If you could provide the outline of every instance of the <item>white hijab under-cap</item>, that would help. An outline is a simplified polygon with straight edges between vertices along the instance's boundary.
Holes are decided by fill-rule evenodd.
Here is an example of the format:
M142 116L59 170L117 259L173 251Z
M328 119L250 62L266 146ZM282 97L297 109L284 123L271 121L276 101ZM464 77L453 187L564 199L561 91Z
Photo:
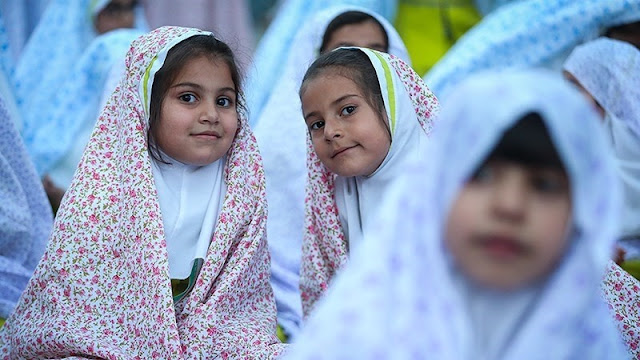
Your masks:
M226 156L206 166L195 166L185 164L170 158L165 155L165 159L169 160L170 164L165 164L153 159L152 168L162 215L167 247L169 266L169 274L172 279L185 279L190 276L196 259L204 259L211 241L226 191L226 186L223 180L223 173L226 160Z
M640 51L629 43L607 38L600 38L575 48L564 65L564 69L573 75L579 82L605 110L605 127L610 137L615 153L619 173L624 185L624 210L622 216L622 238L640 238Z
M152 170L156 186L166 239L169 264L169 274L171 279L184 279L189 278L196 259L204 259L213 235L226 191L226 185L223 179L223 174L226 161L226 155L206 166L195 166L182 163L162 153L162 157L170 164L165 164L152 158ZM148 115L150 109L151 93L155 76L164 64L168 51L185 38L179 38L175 39L165 47L151 67L146 85L140 87L141 97L145 102L145 110Z

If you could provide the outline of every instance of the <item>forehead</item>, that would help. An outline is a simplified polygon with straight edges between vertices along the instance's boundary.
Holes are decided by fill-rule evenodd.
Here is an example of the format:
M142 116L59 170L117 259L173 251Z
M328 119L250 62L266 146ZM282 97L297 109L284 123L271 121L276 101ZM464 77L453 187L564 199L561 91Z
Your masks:
M196 80L200 82L214 78L217 81L227 81L233 83L231 72L228 65L224 60L212 58L204 55L198 55L187 60L181 68L176 73L173 83L186 79Z
M331 102L347 94L361 96L363 95L361 90L353 80L340 73L340 70L329 68L325 68L322 72L313 78L306 81L302 88L301 99L303 106L311 104L317 104Z
M374 45L386 45L384 33L380 26L372 20L366 20L366 21L359 23L343 25L337 29L332 33L326 50L331 50L339 46L343 45L363 47L371 47Z

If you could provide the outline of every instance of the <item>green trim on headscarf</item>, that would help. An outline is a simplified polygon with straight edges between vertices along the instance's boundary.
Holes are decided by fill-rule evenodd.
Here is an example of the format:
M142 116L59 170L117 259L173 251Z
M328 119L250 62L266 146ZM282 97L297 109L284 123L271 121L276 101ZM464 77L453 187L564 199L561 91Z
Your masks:
M393 84L393 80L391 71L389 65L383 57L377 52L373 51L373 52L380 61L384 70L386 83L387 83L387 89L389 96L389 106L391 134L393 135L395 131L396 124L396 120L395 116L396 112L396 107L395 90Z
M157 54L151 61L147 68L146 68L143 79L143 93L144 99L143 97L145 112L147 115L151 115L149 114L150 108L149 110L150 103L149 105L148 81L150 76L151 70L154 64L157 59Z

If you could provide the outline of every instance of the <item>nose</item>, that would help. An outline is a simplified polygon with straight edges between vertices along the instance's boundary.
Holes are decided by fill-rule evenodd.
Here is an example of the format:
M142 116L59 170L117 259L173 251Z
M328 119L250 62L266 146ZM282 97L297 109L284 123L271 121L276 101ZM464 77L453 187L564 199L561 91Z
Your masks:
M335 139L341 138L343 135L343 130L339 120L327 119L324 126L324 136L326 141L329 142Z
M527 200L527 185L525 175L514 172L507 171L496 184L493 192L492 207L494 214L503 219L509 221L519 221L523 219L525 215Z
M218 109L215 102L203 101L200 109L199 120L200 123L217 123L219 120L219 114Z

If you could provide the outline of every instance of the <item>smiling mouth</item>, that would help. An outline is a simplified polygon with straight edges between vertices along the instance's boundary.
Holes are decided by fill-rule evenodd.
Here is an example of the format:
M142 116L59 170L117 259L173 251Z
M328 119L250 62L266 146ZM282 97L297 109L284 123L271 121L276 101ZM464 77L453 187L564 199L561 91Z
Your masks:
M219 138L221 137L219 133L215 132L200 132L202 133L193 134L192 136L200 138Z
M356 146L353 146L349 147L343 148L338 151L333 153L331 156L332 159L345 152L355 147Z

